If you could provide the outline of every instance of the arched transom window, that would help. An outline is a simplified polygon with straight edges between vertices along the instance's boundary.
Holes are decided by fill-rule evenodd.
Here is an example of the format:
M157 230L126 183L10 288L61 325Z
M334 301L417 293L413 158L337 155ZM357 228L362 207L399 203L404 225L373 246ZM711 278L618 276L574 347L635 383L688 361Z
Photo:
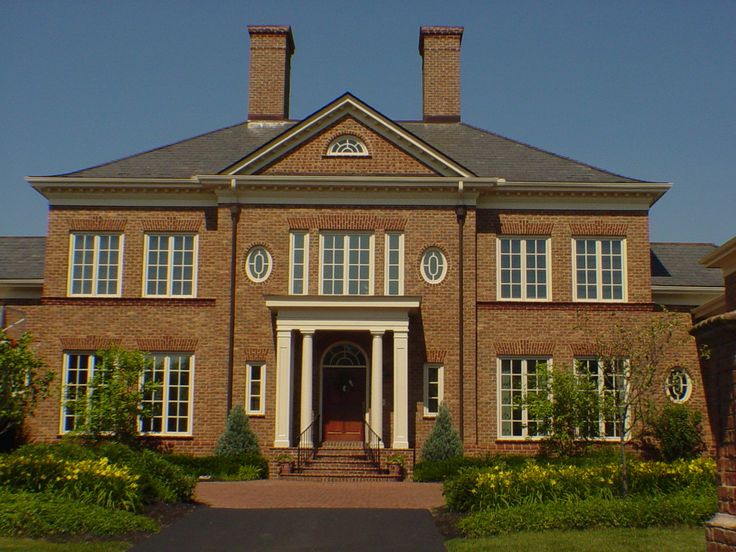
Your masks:
M364 143L358 138L352 135L343 135L338 137L328 146L327 156L364 156L368 155L368 151Z
M334 345L326 354L323 362L323 366L330 367L363 367L367 365L366 358L360 349L354 345L347 343Z

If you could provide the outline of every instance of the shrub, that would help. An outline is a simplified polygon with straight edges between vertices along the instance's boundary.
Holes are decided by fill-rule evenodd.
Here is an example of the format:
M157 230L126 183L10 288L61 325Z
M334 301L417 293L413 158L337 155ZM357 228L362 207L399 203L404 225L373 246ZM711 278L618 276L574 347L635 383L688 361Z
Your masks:
M702 434L702 414L689 408L682 404L669 404L658 413L651 422L651 431L657 442L657 447L660 457L666 461L670 461L685 458L693 458L698 456L705 450L705 446Z
M113 510L64 498L53 494L29 493L22 492L18 493L0 489L0 536L25 536L32 537L61 535L65 536L84 535L116 535L141 531L153 532L158 530L158 525L153 519L121 510Z
M248 454L237 456L215 456L197 457L187 455L169 454L163 456L170 463L179 467L192 477L209 476L218 479L236 479L242 466L251 466L257 468L261 477L265 477L268 472L268 462L258 454Z
M442 461L461 456L463 450L461 441L458 432L453 428L450 414L448 409L445 404L441 404L435 422L429 435L422 448L421 455L422 461Z
M220 456L240 456L246 454L260 454L260 450L256 436L249 426L248 418L245 414L242 406L236 406L231 411L228 417L225 431L219 439L215 448L215 455Z
M444 491L447 504L451 510L460 512L509 507L524 504L536 504L594 497L609 498L616 496L621 473L619 464L606 464L597 466L545 465L529 462L521 468L513 469L500 465L484 468L462 468L457 476L445 482ZM715 481L715 463L710 459L697 459L689 461L679 461L668 464L661 462L631 462L629 466L630 490L633 494L662 494L676 492L684 488L699 489L713 488Z
M624 499L604 499L596 497L578 501L566 501L541 505L529 504L502 509L476 512L459 521L458 528L468 537L481 537L522 531L563 530L601 528L639 528L684 525L699 526L717 511L717 498L714 492L694 493L688 490L666 495L631 497Z
M127 467L110 464L106 457L93 460L67 460L49 455L36 457L13 454L0 457L0 484L12 490L35 492L51 492L60 496L103 507L135 511L143 505L139 491L138 476L131 473Z

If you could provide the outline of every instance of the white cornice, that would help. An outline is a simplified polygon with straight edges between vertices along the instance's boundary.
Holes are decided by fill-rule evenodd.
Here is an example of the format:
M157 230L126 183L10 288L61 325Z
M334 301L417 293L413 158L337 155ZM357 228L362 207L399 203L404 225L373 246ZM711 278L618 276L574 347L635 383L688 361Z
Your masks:
M709 268L721 268L725 277L736 270L736 236L725 243L701 259L699 262Z
M265 296L266 306L271 309L276 310L294 308L303 308L354 309L358 308L365 309L372 309L377 308L384 309L415 310L420 307L421 298L417 296L352 296Z
M714 286L686 286L664 285L652 285L652 297L654 303L664 305L674 305L694 307L705 304L722 295L724 291L724 287Z

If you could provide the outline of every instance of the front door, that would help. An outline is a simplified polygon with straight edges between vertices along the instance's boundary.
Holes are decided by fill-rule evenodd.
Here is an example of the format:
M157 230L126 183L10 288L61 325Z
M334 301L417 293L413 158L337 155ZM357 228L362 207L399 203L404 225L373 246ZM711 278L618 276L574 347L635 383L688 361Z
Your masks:
M366 393L366 364L365 357L358 348L350 344L340 344L332 348L325 356L323 364L323 385L322 389L323 401L322 413L323 419L323 441L362 441L364 433L364 424Z

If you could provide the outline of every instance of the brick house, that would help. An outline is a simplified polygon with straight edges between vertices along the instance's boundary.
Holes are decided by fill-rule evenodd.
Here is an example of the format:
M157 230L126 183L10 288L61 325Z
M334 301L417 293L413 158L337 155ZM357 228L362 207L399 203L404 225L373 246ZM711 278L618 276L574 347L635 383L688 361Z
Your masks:
M51 440L75 427L74 413L62 398L81 393L94 371L94 351L112 342L153 353L155 363L147 377L163 384L150 401L156 413L140 427L178 451L210 453L232 406L243 405L265 451L295 447L303 432L318 442L363 441L377 434L386 448L410 452L422 446L441 402L447 403L468 452L531 451L535 446L525 410L514 404L514 397L535 385L530 370L539 362L584 366L605 385L594 357L594 338L616 322L641 321L658 314L658 305L668 304L689 321L689 310L723 291L719 278L696 262L714 247L706 244L649 244L648 211L670 185L628 178L541 150L463 123L460 114L460 27L422 27L418 46L422 57L423 117L421 121L394 121L347 92L300 121L289 119L290 65L295 46L289 26L249 26L251 49L248 121L120 160L67 174L27 179L50 203L42 289L20 306L46 363L58 372L52 397L41 406L29 426L34 439ZM705 408L696 348L691 342L672 351L672 373L663 374L658 396Z

